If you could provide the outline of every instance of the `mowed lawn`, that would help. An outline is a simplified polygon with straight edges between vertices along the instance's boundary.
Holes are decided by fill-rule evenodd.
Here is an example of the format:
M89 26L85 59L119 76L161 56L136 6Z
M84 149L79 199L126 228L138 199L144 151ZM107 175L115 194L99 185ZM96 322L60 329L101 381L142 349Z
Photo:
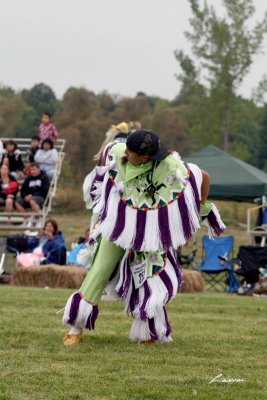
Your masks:
M1 333L0 338L1 364L0 399L28 400L35 399L58 400L101 399L130 400L201 399L206 400L233 399L267 399L267 371L266 358L267 352L266 299L243 297L222 294L180 295L168 306L170 320L173 330L173 342L165 345L138 345L127 341L132 319L123 315L123 305L118 302L102 302L95 333L85 335L82 345L65 349L61 341L67 329L60 324L62 315L55 312L63 307L71 291L65 290L5 287L0 286L1 304ZM228 379L241 379L245 381L231 383L209 382L219 374Z

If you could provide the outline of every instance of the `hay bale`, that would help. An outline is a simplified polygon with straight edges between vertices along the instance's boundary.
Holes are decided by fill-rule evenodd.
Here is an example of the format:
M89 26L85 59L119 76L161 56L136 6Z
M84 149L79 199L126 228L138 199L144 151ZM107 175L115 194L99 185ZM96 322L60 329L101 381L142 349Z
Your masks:
M183 278L184 282L183 286L181 290L182 293L193 293L204 292L204 281L202 276L200 272L196 271L183 270Z
M45 265L30 267L16 267L12 275L11 284L17 286L47 287L54 288L70 288L75 289L80 287L88 272L86 269L74 266L60 266L52 264ZM204 291L204 282L200 272L184 270L183 273L184 284L181 290L182 293L195 293Z
M79 288L81 284L89 271L84 268L80 268L75 266L60 266L52 264L45 265L30 267L24 267L20 266L15 269L12 275L11 284L17 286L49 287L52 288Z

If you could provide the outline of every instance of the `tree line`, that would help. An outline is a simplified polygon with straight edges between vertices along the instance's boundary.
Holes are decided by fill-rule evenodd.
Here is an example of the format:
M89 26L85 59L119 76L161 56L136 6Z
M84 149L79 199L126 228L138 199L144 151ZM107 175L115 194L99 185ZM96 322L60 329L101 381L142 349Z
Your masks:
M208 94L201 92L202 103L199 102L200 93L195 108L192 104L192 96L188 101L185 97L183 91L172 101L147 95L139 91L135 97L121 98L105 92L96 94L85 88L72 88L68 89L61 100L57 99L52 89L45 84L41 83L28 90L16 92L10 88L0 87L0 137L29 137L36 134L43 111L48 111L52 112L54 122L58 129L60 137L67 140L66 150L71 170L81 178L93 167L93 156L98 150L110 125L117 124L122 121L139 121L145 129L153 129L170 148L176 150L183 156L187 155L204 147L211 144L223 148L223 138L221 133L219 120L220 116L213 107ZM258 106L254 101L237 96L234 100L234 106L230 125L229 146L230 153L262 169L266 169L267 141L267 105Z
M134 97L125 97L115 96L107 92L95 93L84 87L70 87L61 99L57 99L52 88L43 83L36 84L30 89L25 89L18 92L9 87L0 86L0 137L29 137L36 133L43 111L49 111L53 116L54 122L58 129L60 137L67 140L67 163L64 168L67 176L78 176L81 180L93 166L93 156L98 150L110 125L122 122L139 121L144 128L154 130L169 147L185 156L208 145L213 144L250 163L259 168L267 171L267 106L264 102L264 95L267 90L267 79L263 77L250 100L239 95L239 89L255 58L260 51L264 36L267 31L267 15L252 28L250 21L255 11L252 0L223 0L225 15L218 16L213 7L208 5L208 1L188 0L192 11L190 22L191 30L184 34L192 47L192 58L184 53L183 49L176 49L175 54L178 64L177 84L177 96L172 101L155 96L150 96L140 90Z

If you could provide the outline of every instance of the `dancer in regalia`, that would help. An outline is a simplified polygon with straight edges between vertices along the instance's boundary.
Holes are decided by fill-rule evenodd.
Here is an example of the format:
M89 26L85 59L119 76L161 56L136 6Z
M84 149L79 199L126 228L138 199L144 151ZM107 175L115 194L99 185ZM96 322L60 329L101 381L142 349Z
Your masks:
M165 306L177 293L182 284L182 273L175 257L175 251L186 243L199 228L202 221L206 224L211 236L216 236L223 232L224 226L215 205L206 201L209 188L209 175L195 165L184 163L176 153L168 155L167 149L160 141L156 134L147 130L139 130L129 135L126 143L113 143L106 152L105 165L96 167L96 173L90 189L93 211L97 216L97 222L91 234L91 240L98 241L91 268L80 289L70 296L65 307L63 323L72 327L64 339L64 345L70 346L80 342L84 328L93 331L98 314L98 306L105 286L113 288L118 298L125 303L126 312L134 318L129 339L139 342L171 342L171 330Z

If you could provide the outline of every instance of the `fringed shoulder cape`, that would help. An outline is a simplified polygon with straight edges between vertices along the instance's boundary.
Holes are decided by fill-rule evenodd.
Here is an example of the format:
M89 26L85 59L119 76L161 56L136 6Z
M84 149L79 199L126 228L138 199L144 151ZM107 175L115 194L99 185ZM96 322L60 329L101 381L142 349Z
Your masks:
M90 188L93 212L98 215L98 222L91 235L94 240L100 235L124 249L129 249L139 252L153 252L161 250L176 249L187 242L200 226L201 219L200 210L202 175L201 170L194 164L185 164L177 155L170 155L164 160L153 164L152 161L146 164L135 166L128 162L122 163L126 145L119 143L111 147L107 157L107 165L103 167L96 167L96 174ZM216 208L213 204L205 220L210 236L216 236L222 233L225 227L222 222Z

